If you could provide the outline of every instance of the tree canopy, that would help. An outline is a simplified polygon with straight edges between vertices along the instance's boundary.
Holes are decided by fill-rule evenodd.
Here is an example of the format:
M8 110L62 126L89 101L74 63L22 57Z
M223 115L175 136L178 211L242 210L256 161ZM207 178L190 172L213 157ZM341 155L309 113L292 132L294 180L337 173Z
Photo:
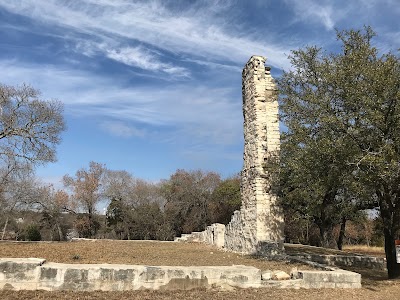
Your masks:
M337 53L328 53L315 46L293 51L289 57L293 68L284 73L279 80L281 119L288 129L282 136L280 159L281 170L278 190L282 197L282 203L296 208L301 211L307 208L307 213L312 215L317 225L325 223L325 227L343 218L348 218L359 209L377 207L384 224L385 246L389 277L400 277L400 267L396 264L395 247L395 239L399 238L400 220L400 133L400 58L392 53L381 53L371 42L375 34L369 26L362 30L350 30L337 32L337 38L341 43L341 51Z
M17 87L9 86L0 84L0 159L9 166L10 161L17 162L27 162L34 165L49 162L54 162L56 159L56 153L55 146L61 142L60 134L65 128L63 116L63 106L60 102L53 100L41 100L39 91L28 85L24 85Z

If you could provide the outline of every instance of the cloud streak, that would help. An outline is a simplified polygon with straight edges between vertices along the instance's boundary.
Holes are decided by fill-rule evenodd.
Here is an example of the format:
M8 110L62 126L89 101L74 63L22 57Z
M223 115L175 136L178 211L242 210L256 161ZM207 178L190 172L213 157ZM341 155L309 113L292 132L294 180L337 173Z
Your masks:
M330 30L334 29L335 25L335 17L334 19L335 12L330 1L326 2L323 1L307 0L298 1L294 0L285 0L288 6L292 8L298 20L304 22L304 21L309 22L319 23L323 25L325 29Z
M114 136L126 138L135 137L144 137L146 133L145 130L136 128L125 123L120 121L113 121L109 120L111 121L105 121L100 124L100 127L106 132Z
M268 36L263 36L261 40L257 30L240 32L229 30L231 20L220 21L215 16L223 6L219 5L212 5L213 9L209 10L210 6L176 12L167 8L159 1L130 2L126 1L91 1L85 0L71 2L50 0L38 0L34 2L26 0L22 0L17 3L9 1L0 0L0 5L13 12L54 25L72 29L78 32L92 36L101 41L112 39L117 42L122 39L127 39L134 43L143 43L162 50L174 53L193 56L203 60L211 57L215 60L231 62L245 61L253 54L266 54L273 65L280 67L287 67L288 63L285 54L289 52L290 47L275 44L268 40ZM128 50L123 48L107 54L113 57L129 63L135 62L135 48ZM172 66L167 66L167 72L181 72L183 71Z
M233 144L241 135L242 118L240 95L235 95L235 91L230 88L214 88L194 83L177 84L166 86L161 90L156 90L152 87L136 87L132 88L123 86L111 78L90 75L81 71L65 70L49 66L43 70L43 66L31 64L15 66L13 61L0 61L0 67L8 76L6 84L17 85L22 81L30 83L41 90L46 89L46 98L57 98L65 104L67 114L76 117L91 117L98 116L105 119L100 128L114 135L119 135L123 137L143 137L147 132L128 123L171 128L173 132L168 138L177 139L192 139L220 144ZM79 93L76 90L76 86L80 87Z

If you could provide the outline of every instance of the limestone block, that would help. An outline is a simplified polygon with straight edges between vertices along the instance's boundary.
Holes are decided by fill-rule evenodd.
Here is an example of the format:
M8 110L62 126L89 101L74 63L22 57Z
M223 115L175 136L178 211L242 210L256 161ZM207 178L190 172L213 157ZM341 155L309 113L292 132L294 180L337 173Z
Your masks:
M353 288L361 288L361 275L357 273L338 269L333 271L299 271L299 275L304 281L305 287L314 288L321 288L340 287L344 288L348 287Z
M15 290L24 289L36 289L36 284L39 272L39 268L45 261L44 259L32 258L0 258L0 285L4 289L11 289Z
M158 266L159 267L147 266L96 264L91 265L85 264L60 264L52 263L47 266L42 267L41 279L38 283L38 289L55 290L79 290L83 291L104 290L160 289L174 290L175 289L186 289L224 285L246 288L247 287L259 287L261 282L261 271L253 267L241 266L222 266L214 267L210 266L204 267Z
M266 271L263 271L261 275L261 279L265 281L266 280L271 280L272 278L272 271L268 270L264 270Z
M285 272L283 271L277 270L272 272L272 277L271 275L272 280L287 280L291 279L291 276Z

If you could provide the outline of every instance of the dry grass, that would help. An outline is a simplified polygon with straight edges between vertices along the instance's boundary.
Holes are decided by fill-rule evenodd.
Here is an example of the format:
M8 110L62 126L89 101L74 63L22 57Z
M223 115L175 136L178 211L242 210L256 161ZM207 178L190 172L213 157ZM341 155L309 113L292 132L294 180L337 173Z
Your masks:
M366 255L378 257L385 257L384 247L378 247L363 245L352 245L350 246L344 246L344 251L352 253L356 253Z
M344 246L343 251L312 246L296 244L285 244L285 248L286 252L290 254L303 253L311 254L332 255L350 255L348 254L357 255L363 255L379 257L385 257L385 255L383 247L369 247L365 245Z
M231 253L219 251L206 245L196 244L156 242L120 241L97 241L93 242L45 243L14 243L6 242L0 243L0 257L43 257L49 261L75 263L120 263L158 265L224 265L239 264L252 265L262 269L290 269L293 265L265 261ZM356 290L347 289L299 290L264 289L237 289L231 292L215 290L167 291L144 291L112 292L75 292L71 291L65 292L27 291L0 291L0 299L16 299L20 300L37 299L105 299L109 300L130 299L154 300L213 299L219 300L226 299L273 299L277 300L290 299L324 300L349 299L371 300L376 299L400 299L400 281L392 281L386 280L386 273L382 271L368 270L358 270L363 276L363 288ZM370 253L369 249L356 248L358 253ZM329 253L330 250L312 247L317 251ZM73 256L79 256L79 259L74 259Z
M243 265L253 266L263 270L282 270L286 272L290 272L292 268L297 267L303 269L308 269L311 267L304 265L273 261L221 251L213 247L204 244L194 243L183 243L152 241L124 241L97 240L93 241L63 242L0 242L0 257L32 257L43 258L50 262L67 263L74 263L93 264L98 263L121 264L144 265L159 266L163 265L170 266L220 266Z

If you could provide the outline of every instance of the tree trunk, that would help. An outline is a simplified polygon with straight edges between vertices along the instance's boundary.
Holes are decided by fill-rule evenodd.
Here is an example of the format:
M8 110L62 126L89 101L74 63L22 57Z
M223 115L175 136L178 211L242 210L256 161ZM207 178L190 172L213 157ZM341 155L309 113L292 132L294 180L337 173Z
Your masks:
M335 240L333 237L333 225L318 224L320 225L318 225L320 233L320 237L321 247L335 249L337 248L337 245Z
M378 189L377 194L379 201L380 212L383 223L383 230L385 241L385 252L387 264L388 276L389 279L400 278L400 264L397 263L396 250L395 240L398 236L399 229L398 228L400 222L399 213L399 206L393 204L391 196L389 192L387 192L391 189L383 187L383 193ZM399 199L395 199L395 203L399 201Z
M63 241L64 239L63 234L61 229L60 224L57 223L57 229L59 237L59 241Z
M343 217L342 220L337 243L337 246L339 250L342 250L343 246L343 242L345 234L346 222L347 221L345 217Z
M2 235L1 240L5 240L4 239L7 228L9 220L9 216L7 216L6 221L4 225Z
M385 251L387 264L388 276L389 279L399 278L400 276L400 265L397 261L396 253L395 238L387 228L384 228L385 246Z
M54 232L54 227L55 226L51 227L50 232L50 240L53 241L54 241L54 235L53 230Z
M88 227L89 235L90 235L89 238L93 238L94 236L92 222L92 210L93 209L89 208L88 213L88 223L89 223L88 225L89 229Z

